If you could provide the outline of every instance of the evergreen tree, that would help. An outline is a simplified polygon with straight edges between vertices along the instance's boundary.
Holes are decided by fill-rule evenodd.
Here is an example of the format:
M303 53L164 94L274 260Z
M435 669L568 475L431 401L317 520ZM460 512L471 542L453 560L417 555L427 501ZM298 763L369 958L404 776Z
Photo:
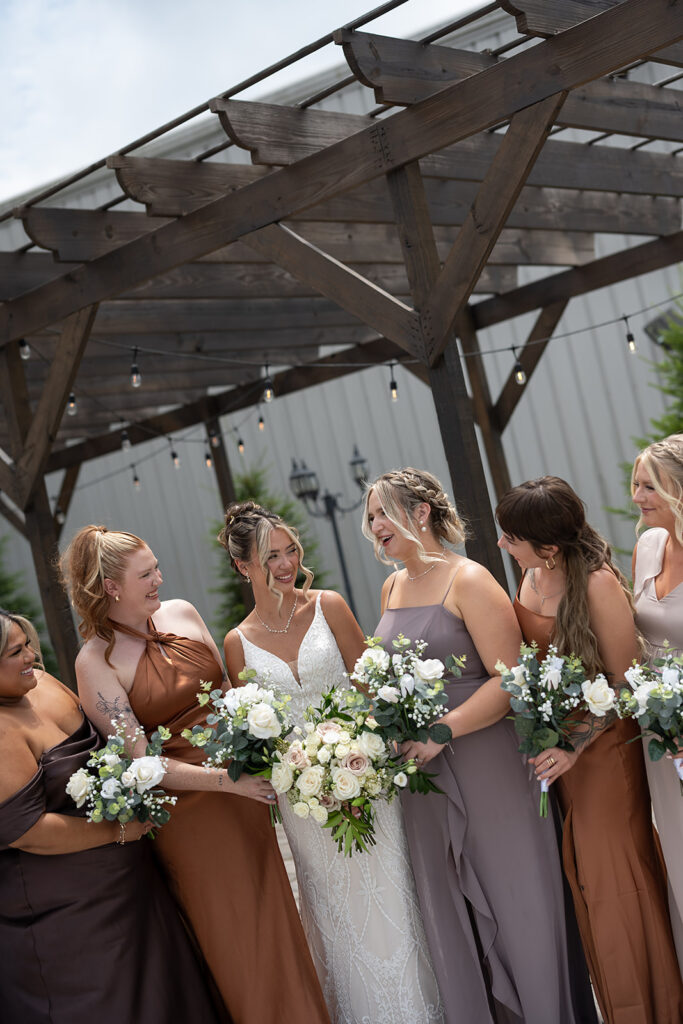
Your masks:
M20 573L10 573L4 565L5 549L9 539L6 535L0 538L0 608L12 613L20 615L30 620L39 634L40 639L43 662L47 671L54 675L58 674L58 668L55 656L47 640L47 636L38 604L21 588L22 579Z
M252 500L267 509L276 513L286 522L298 529L305 554L305 564L315 569L315 588L328 588L325 571L321 568L317 542L308 531L306 521L295 499L269 491L266 482L266 471L261 464L235 476L234 481L237 501ZM212 530L211 540L218 554L217 566L215 571L218 578L218 586L211 588L210 592L218 596L212 623L216 630L221 636L239 624L246 614L238 574L233 570L226 552L216 541L216 536L223 526L223 522L216 522Z

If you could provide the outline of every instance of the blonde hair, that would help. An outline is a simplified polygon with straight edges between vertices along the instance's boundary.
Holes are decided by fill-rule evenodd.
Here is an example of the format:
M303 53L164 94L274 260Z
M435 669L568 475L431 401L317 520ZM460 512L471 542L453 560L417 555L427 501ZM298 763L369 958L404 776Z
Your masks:
M268 589L276 597L280 611L284 594L275 586L275 580L268 566L268 560L270 553L270 538L273 529L281 529L289 536L297 551L300 569L305 578L302 589L305 596L313 581L314 573L304 565L304 550L300 541L298 531L287 523L277 514L265 509L253 501L232 503L226 510L224 520L225 524L217 536L219 542L227 551L232 567L238 572L237 560L246 563L251 561L255 549L256 556L265 574Z
M674 517L675 533L678 543L683 545L683 434L675 434L651 444L638 454L634 463L631 480L631 493L635 495L638 467L642 464L650 477L656 494L667 503ZM645 524L641 515L636 526L636 533L639 534Z
M29 620L20 615L0 608L0 658L4 656L8 646L10 632L13 625L20 627L28 641L30 648L36 656L36 664L40 669L44 669L41 652L39 638L36 629Z
M74 537L61 558L61 568L66 583L70 589L73 606L80 617L79 632L86 641L96 636L106 641L105 660L110 665L110 657L115 641L115 632L109 621L110 596L105 592L104 579L122 580L130 555L146 546L142 539L130 533L109 530L106 526L90 525L81 529Z
M441 541L457 547L463 543L467 536L466 526L437 478L427 471L406 467L399 470L388 471L367 485L363 512L362 531L365 537L373 542L376 559L388 565L395 564L385 557L382 545L372 532L369 517L369 502L372 492L376 494L386 517L404 538L416 542L418 555L421 561L430 562L438 560L440 556L427 555L416 521L415 511L420 504L427 503L430 508L430 525L435 536Z

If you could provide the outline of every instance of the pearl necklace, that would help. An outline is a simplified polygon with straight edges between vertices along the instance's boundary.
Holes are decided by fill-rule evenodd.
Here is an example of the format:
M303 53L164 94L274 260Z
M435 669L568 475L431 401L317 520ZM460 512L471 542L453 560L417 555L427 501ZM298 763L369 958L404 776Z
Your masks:
M298 595L295 591L295 596L292 608L287 622L284 628L275 628L271 627L263 620L255 605L254 610L257 617L266 630L275 634L283 634L287 633L290 627L297 604Z

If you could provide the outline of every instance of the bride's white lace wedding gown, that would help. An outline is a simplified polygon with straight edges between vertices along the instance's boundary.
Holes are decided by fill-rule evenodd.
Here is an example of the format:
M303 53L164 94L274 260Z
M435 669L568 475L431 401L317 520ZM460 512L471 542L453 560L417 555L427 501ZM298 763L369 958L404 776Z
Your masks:
M423 1024L443 1021L443 1009L429 955L408 854L399 801L378 804L376 816L376 845L367 853L355 853L351 858L340 855L328 831L309 820L296 818L285 795L279 799L283 822L295 862L303 923L333 1024ZM292 696L290 707L295 724L302 725L305 707L317 703L320 694L333 686L343 688L350 686L340 652L322 609L320 593L317 597L314 618L300 646L297 663L290 664L250 642L239 630L246 666L268 676L268 683Z

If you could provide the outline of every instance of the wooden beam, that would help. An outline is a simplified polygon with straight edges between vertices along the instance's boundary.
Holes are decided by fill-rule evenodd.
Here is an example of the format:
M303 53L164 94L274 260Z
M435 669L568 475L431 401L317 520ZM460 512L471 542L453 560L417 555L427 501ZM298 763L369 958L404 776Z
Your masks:
M24 514L13 506L9 504L4 495L0 492L0 513L10 525L20 533L26 539L26 527Z
M567 306L567 300L557 302L542 309L522 349L518 352L519 360L526 374L528 383ZM520 387L515 380L514 370L509 376L493 409L492 418L500 433L506 428L519 401L524 393L527 385Z
M93 305L74 314L68 319L46 382L26 436L21 456L16 462L16 481L17 503L23 510L40 479L50 453L50 449L66 406L69 394L72 389L81 357L87 343L90 331L97 312L97 306Z
M29 206L18 211L25 231L37 246L54 251L59 260L79 263L83 258L94 259L115 251L127 243L154 232L162 225L173 222L163 218L151 218L145 213L110 210L65 209L56 207Z
M366 279L296 234L285 225L272 225L244 238L247 243L300 279L308 283L369 326L413 355L420 357L424 350L419 318L412 308L371 283Z
M81 464L74 464L66 469L62 480L53 518L54 522L54 528L57 541L59 541L68 512L81 468ZM59 512L64 517L60 521Z
M107 159L107 166L115 170L117 179L123 191L134 200L145 204L149 215L172 217L183 215L242 187L264 176L269 170L248 164L199 162L187 160L156 159L115 155Z
M185 263L275 221L460 140L511 117L514 113L561 91L576 88L683 37L683 19L680 7L667 0L626 0L621 8L609 11L514 56L348 138L302 160L294 167L285 167L237 191L133 241L54 282L0 306L0 346L93 303L109 297L181 263Z
M565 93L549 98L516 114L486 178L481 186L476 200L439 277L435 282L422 314L429 359L432 365L444 350L458 314L463 310L501 230L565 98Z
M510 293L481 301L472 307L475 328L479 330L534 310L550 305L675 264L683 259L683 230L674 234L621 251L580 267L549 276L516 289Z
M221 505L223 511L237 499L234 481L218 417L214 417L206 422L207 439L215 473ZM254 606L253 591L244 578L238 574L240 594L247 614ZM214 444L216 439L219 444Z
M454 336L434 366L429 366L429 382L439 422L442 440L451 478L451 489L459 508L470 521L477 520L477 531L466 541L468 555L485 564L504 586L505 573L500 552L474 426L471 403L468 396L456 341ZM387 175L387 185L395 208L403 252L416 307L423 308L440 270L438 255L431 230L427 200L418 166L414 163Z

